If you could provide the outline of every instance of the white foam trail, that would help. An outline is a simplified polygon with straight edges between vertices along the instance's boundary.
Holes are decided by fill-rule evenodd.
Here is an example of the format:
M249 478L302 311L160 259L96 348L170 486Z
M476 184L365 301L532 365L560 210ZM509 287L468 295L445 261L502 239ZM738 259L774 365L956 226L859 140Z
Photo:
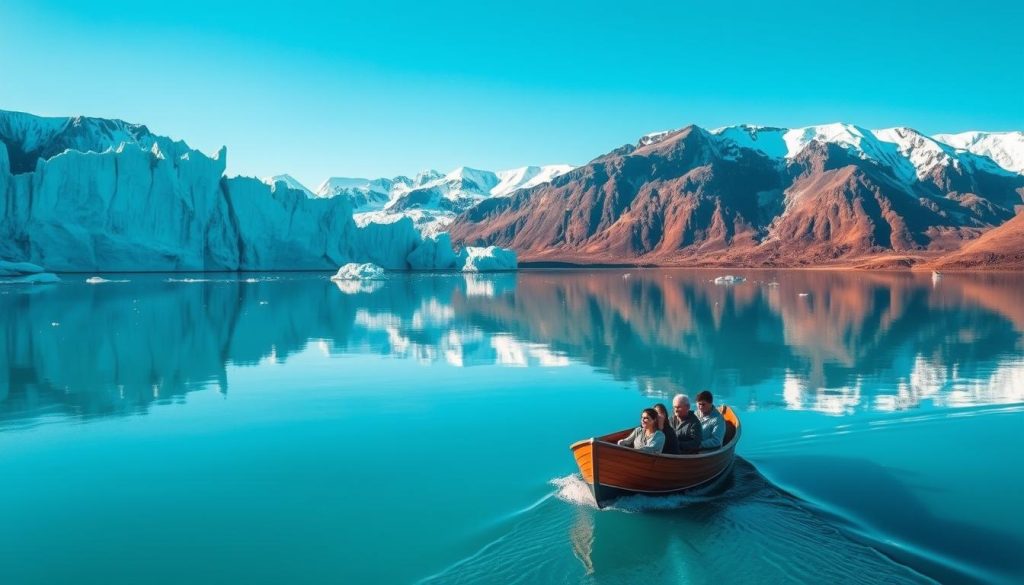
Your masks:
M212 282L212 279L187 278L176 279L174 278L167 278L164 282L173 283L193 283Z
M586 483L579 474L572 474L567 476L552 479L549 483L557 488L555 495L558 498L568 503L575 505L593 508L597 508L589 484Z
M706 502L715 498L704 496L681 494L650 496L638 494L620 497L604 509L631 513L655 510L679 509L695 504ZM579 474L573 474L568 476L552 479L549 483L557 488L555 495L559 499L571 504L584 507L597 508L590 487Z

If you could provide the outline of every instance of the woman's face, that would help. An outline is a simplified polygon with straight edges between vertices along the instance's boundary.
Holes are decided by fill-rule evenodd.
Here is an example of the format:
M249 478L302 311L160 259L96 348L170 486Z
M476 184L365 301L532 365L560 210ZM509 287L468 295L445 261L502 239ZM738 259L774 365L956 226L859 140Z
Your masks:
M648 429L653 429L656 423L656 419L651 419L647 413L641 413L641 424L643 428Z

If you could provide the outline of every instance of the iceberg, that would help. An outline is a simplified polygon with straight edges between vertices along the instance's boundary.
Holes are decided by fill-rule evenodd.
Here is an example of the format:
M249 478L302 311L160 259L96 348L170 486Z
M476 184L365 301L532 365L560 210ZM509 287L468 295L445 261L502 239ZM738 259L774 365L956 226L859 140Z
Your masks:
M486 247L464 247L457 258L457 266L464 272L484 272L514 270L517 268L517 257L514 251L494 246Z
M730 275L726 275L724 276L716 277L713 282L717 285L729 285L742 283L746 281L745 277Z
M379 280L384 278L385 271L378 265L371 263L349 263L339 268L335 275L331 277L334 281L356 280Z
M113 280L106 279L98 276L94 276L92 277L86 278L85 283L88 284L94 284L117 283L126 283L130 281L125 279Z
M43 267L35 264L24 262L11 262L0 260L0 284L44 284L60 282L61 280L58 276L52 273L45 272Z

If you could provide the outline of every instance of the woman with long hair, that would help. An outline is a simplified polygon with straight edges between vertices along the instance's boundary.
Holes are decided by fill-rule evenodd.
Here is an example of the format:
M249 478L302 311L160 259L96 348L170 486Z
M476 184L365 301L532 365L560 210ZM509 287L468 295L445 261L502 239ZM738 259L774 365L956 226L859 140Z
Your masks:
M645 408L641 414L641 426L635 428L627 438L618 441L618 445L624 446L638 450L657 454L661 453L665 440L665 436L663 432L658 429L658 412L652 408Z
M662 454L679 454L678 439L676 434L670 423L666 405L658 403L652 407L658 412L658 429L662 431L665 437L664 446L662 450Z

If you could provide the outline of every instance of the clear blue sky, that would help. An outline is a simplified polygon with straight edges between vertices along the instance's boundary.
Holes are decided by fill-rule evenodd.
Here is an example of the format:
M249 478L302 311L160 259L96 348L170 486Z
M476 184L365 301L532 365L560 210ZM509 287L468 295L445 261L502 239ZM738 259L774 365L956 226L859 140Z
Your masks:
M264 176L288 171L312 188L328 176L394 176L428 168L449 169L461 165L492 169L561 162L578 164L648 132L695 123L708 128L744 122L788 127L847 120L871 128L907 125L927 133L1024 128L1024 2L848 2L599 2L396 2L388 0L251 2L245 7L187 0L173 2L5 0L0 8L0 107L45 115L81 114L137 121L208 152L227 144L230 173Z

